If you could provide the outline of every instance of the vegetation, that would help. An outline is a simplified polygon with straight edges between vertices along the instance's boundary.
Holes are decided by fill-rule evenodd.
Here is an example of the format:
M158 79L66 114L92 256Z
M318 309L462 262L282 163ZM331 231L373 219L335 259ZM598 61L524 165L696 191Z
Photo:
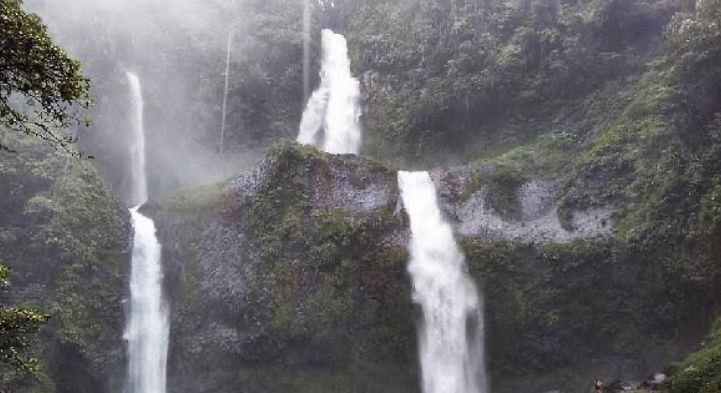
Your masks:
M22 306L16 307L8 306L4 304L0 308L0 362L6 363L19 370L33 372L38 370L38 358L24 356L24 352L31 343L34 334L47 322L48 316L34 309ZM0 291L6 291L10 274L10 269L0 263Z
M684 117L676 116L675 120L685 126L680 137L686 145L700 146L690 159L685 153L676 155L683 171L678 174L687 180L672 179L686 187L689 203L680 205L693 212L688 221L682 223L682 233L691 239L691 245L697 252L698 264L704 267L706 263L717 265L717 260L713 257L718 255L721 236L719 198L721 180L719 176L721 145L721 114L715 113L720 98L717 87L721 84L721 71L717 65L721 48L721 34L718 29L721 12L721 2L713 0L699 1L696 13L678 17L668 30L670 56L677 56L674 62L673 77L677 83L688 88L683 99L688 101ZM718 391L720 386L721 358L719 335L718 321L706 341L705 346L672 369L673 374L664 389L671 393L697 392L701 393ZM679 200L669 198L668 202L672 203Z
M353 179L372 175L372 182L395 188L395 174L370 161L348 162L318 152L311 148L288 143L276 145L271 151L271 163L268 172L249 206L246 227L252 250L260 255L255 292L250 295L252 302L270 302L269 336L283 348L291 343L310 342L314 348L324 348L314 361L329 364L350 366L357 360L368 366L374 361L396 362L398 357L407 355L410 335L407 311L401 312L409 294L406 281L398 279L404 276L405 251L389 245L383 246L383 237L398 229L402 223L388 211L394 205L391 201L376 210L353 212L343 208L324 207L313 199L327 197L336 188L348 188L363 193L363 186ZM344 165L353 172L348 179L336 178L329 184L323 184ZM398 314L375 314L378 309L398 309ZM401 334L388 326L401 327L408 335ZM284 290L266 292L269 287Z
M233 375L231 384L271 391L328 391L343 387L350 391L364 392L368 385L360 382L372 375L376 383L388 391L408 391L415 384L414 333L409 284L405 272L407 255L404 248L387 238L404 227L403 217L393 215L397 195L395 171L369 159L354 157L335 157L296 143L284 141L274 145L256 169L222 185L220 203L195 203L197 196L214 195L219 186L213 186L181 191L150 207L160 229L170 297L174 303L175 316L185 321L178 331L175 359L185 367L189 364L204 367L188 355L185 335L201 329L211 335L219 313L229 330L254 330L254 335L238 349L213 342L217 349L206 353L214 359L232 357L233 365L213 372ZM380 199L380 205L366 209L358 208L352 198L364 198L372 186L391 191L388 200ZM236 278L230 283L214 274L216 269Z
M717 321L708 340L703 348L690 356L681 363L673 366L670 370L674 373L669 380L665 382L664 391L670 393L708 393L717 392L721 387L721 382L719 372L721 369L721 336L719 336L719 323Z
M378 0L368 7L366 2L350 2L347 7L348 33L354 52L354 62L359 72L369 71L373 80L370 89L370 115L365 127L370 140L369 153L392 159L399 154L410 161L439 160L441 155L481 157L500 149L532 141L537 135L553 130L560 114L609 82L642 72L665 25L680 5L670 1L469 1L452 3Z
M11 290L8 294L13 301L41 309L51 316L33 352L43 369L29 385L40 384L51 392L57 389L69 389L89 383L86 369L104 376L111 385L120 369L121 354L110 349L122 344L122 325L123 313L121 301L128 262L129 227L127 214L105 187L91 161L74 159L49 147L43 143L17 136L11 140L17 153L0 152L0 209L4 212L0 217L0 248L3 258L13 270ZM14 391L21 391L17 376L3 383ZM67 374L72 381L57 379L58 373Z
M88 92L88 82L80 73L80 64L68 57L64 51L54 44L38 16L25 11L21 8L22 0L1 0L0 5L0 94L0 125L3 133L18 131L43 140L52 146L78 156L78 150L72 145L73 137L65 134L63 129L81 121L74 107L87 107L90 103ZM0 140L0 149L13 149L6 141Z
M707 322L708 308L699 306L709 297L696 282L678 277L673 266L659 266L657 261L635 253L621 242L605 238L581 240L563 244L553 243L534 245L519 241L487 241L469 238L462 242L471 273L478 281L485 295L487 328L490 365L494 380L503 382L499 388L503 391L526 390L543 380L542 390L563 387L571 391L581 389L588 383L586 373L591 371L607 381L617 378L634 378L634 373L645 373L636 369L639 360L661 367L687 349L676 339L696 334Z

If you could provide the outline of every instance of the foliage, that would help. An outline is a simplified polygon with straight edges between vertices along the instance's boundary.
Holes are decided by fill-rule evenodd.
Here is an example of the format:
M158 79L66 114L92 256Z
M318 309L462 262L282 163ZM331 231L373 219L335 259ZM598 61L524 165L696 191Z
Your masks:
M71 374L78 369L92 370L110 381L119 368L120 354L109 350L123 344L120 322L123 314L121 301L127 264L129 226L127 214L103 184L89 160L76 160L57 152L37 141L16 136L12 141L18 153L1 152L0 158L0 208L4 213L0 218L0 248L14 272L12 298L34 307L41 308L52 316L37 347L43 370L57 384L56 372ZM82 375L71 383L82 384L87 382Z
M721 2L717 0L699 0L695 12L688 14L679 14L667 29L668 47L668 55L676 64L676 70L683 79L690 83L714 82L718 83L720 73L717 66L721 60Z
M706 277L715 277L717 273L706 243L718 233L714 223L714 191L719 184L718 170L721 147L719 114L715 114L721 96L715 93L721 85L717 67L708 67L702 62L695 62L698 46L683 36L685 31L681 26L708 23L709 6L718 10L719 4L704 2L695 13L677 18L668 30L665 52L657 65L628 87L631 99L622 113L605 127L594 134L575 163L574 173L568 177L562 196L562 210L571 207L610 203L621 207L615 229L616 236L640 250L662 256L674 255L689 262L686 268ZM713 53L713 45L705 41L707 50ZM715 45L721 47L720 40Z
M171 208L180 211L192 211L211 206L216 206L222 203L224 182L220 182L210 185L190 187L185 187L177 190L165 196L160 203L165 208Z
M346 211L313 206L310 202L312 194L323 193L321 184L340 167L348 165L356 171L367 170L378 177L373 181L394 182L395 178L390 171L369 160L356 167L312 148L291 143L280 143L271 148L268 171L247 209L246 230L249 238L249 249L255 250L260 260L250 303L259 304L270 302L270 318L268 322L270 337L282 349L305 343L321 353L314 356L314 363L335 365L368 364L374 361L394 362L408 354L410 319L405 312L393 314L379 313L379 310L401 309L409 293L404 280L405 253L392 246L378 246L384 236L398 228L399 223L384 206L375 211L352 213ZM364 187L351 175L347 186L360 189ZM409 335L398 334L398 326Z
M556 389L579 391L587 386L587 372L593 372L605 379L634 377L636 361L656 363L673 360L684 347L673 344L676 337L694 334L707 322L704 318L710 307L699 307L706 295L695 280L679 276L674 265L659 266L657 258L637 253L621 242L608 238L578 240L568 243L529 244L521 241L496 241L468 238L461 241L471 275L477 280L485 299L487 347L493 381L502 381L493 391L528 391Z
M8 364L19 370L30 372L34 372L38 370L38 359L31 357L27 357L23 354L30 345L33 337L48 320L48 316L34 309L23 306L15 307L4 305L0 308L0 362ZM0 293L7 290L7 281L10 275L10 269L0 263Z
M377 0L349 2L339 6L347 12L347 33L358 73L368 71L369 110L365 124L368 153L391 160L435 161L448 154L468 154L474 149L490 146L500 147L528 142L552 127L554 118L568 107L604 86L608 81L621 80L642 70L666 24L680 5L666 0L607 1L603 0L579 1L498 1L430 2Z
M664 385L663 391L667 393L709 393L718 392L721 387L721 326L719 321L717 321L705 346L685 359L682 363L675 365L672 370L674 372Z
M402 368L396 369L374 365L366 368L347 371L343 370L330 370L322 368L308 367L297 369L274 367L262 370L254 369L241 370L238 384L242 387L254 386L263 391L278 393L304 392L327 393L341 392L348 393L403 393L417 391L416 382L408 377L408 370Z
M38 16L22 10L20 0L1 0L0 5L0 83L0 125L10 130L18 131L44 140L52 146L74 154L80 154L72 145L73 137L64 135L60 129L69 127L80 120L73 108L75 106L85 107L89 106L88 81L80 74L80 63L69 58L65 52L54 44ZM0 141L0 148L11 148L4 142Z

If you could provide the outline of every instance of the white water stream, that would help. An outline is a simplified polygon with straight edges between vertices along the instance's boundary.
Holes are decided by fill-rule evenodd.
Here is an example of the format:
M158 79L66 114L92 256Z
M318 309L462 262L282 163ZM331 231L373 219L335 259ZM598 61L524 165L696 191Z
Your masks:
M310 71L310 47L311 11L311 7L310 0L303 0L303 77L303 100L305 101L309 97Z
M231 28L228 33L227 42L227 47L224 79L224 89L222 105L222 112L221 125L219 147L219 153L223 155L224 149L224 144L226 124L227 108L229 89L231 55L233 32Z
M143 100L140 80L135 74L128 72L127 76L131 88L133 111L133 132L131 140L131 159L133 182L133 204L137 205L130 210L134 232L130 287L131 305L124 336L128 343L128 356L129 356L127 393L166 393L166 367L169 330L167 306L163 296L162 283L161 246L158 241L154 222L149 218L142 215L138 210L147 200L148 193L145 166L145 137L143 123Z
M483 306L475 285L468 274L463 253L456 242L450 225L444 219L438 204L435 187L428 172L398 172L398 178L403 204L410 218L411 238L409 246L410 260L408 268L413 284L413 300L421 306L423 317L419 330L419 349L422 377L422 388L424 393L488 393L484 349L484 335Z
M345 37L326 29L322 33L322 52L321 83L317 90L310 97L302 117L297 141L304 144L311 144L327 152L334 154L358 154L361 146L360 105L360 85L358 80L352 77L350 69L350 61Z
M126 75L130 86L132 115L132 126L129 149L130 149L131 185L131 202L132 206L141 205L146 202L148 195L147 196L146 162L144 124L144 103L142 95L141 84L137 75L127 72Z

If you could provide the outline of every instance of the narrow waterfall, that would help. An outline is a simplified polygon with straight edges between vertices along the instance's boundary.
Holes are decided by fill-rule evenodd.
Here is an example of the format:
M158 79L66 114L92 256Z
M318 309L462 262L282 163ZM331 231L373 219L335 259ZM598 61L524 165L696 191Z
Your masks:
M408 267L414 287L413 300L421 306L423 317L419 332L419 348L423 393L488 393L484 355L483 306L475 285L467 273L464 255L455 241L451 226L444 220L438 204L435 187L428 172L398 172L398 178L403 204L410 218L411 238L409 246L410 260Z
M352 77L350 69L350 61L345 37L326 29L322 33L322 52L321 82L319 87L311 96L302 117L298 138L298 142L306 144L312 144L325 151L334 154L358 154L361 146L360 107L360 85L358 80Z
M224 139L226 126L227 104L229 89L230 66L231 58L232 39L233 31L231 28L228 33L227 44L227 48L225 68L225 74L224 89L222 105L222 112L221 125L219 147L219 152L222 154L224 150Z
M163 297L162 282L161 247L156 236L156 229L153 220L144 216L138 211L141 205L146 202L148 193L145 166L145 137L143 123L143 104L140 80L135 74L128 72L127 76L131 87L133 111L133 131L131 143L133 186L133 204L138 204L129 210L134 231L130 286L131 306L124 337L128 341L129 369L127 393L166 393L166 368L169 328L167 306Z
M311 12L310 0L303 0L303 77L303 100L307 100L309 95L310 73L310 42Z
M329 96L329 89L325 86L321 85L318 89L314 91L310 97L306 108L302 116L300 127L300 132L297 140L299 143L312 145L322 149L324 148L322 139L319 131L323 127Z
M147 200L147 183L145 170L146 164L145 148L144 121L144 102L142 97L141 84L139 78L133 73L127 72L127 76L130 87L131 96L132 120L132 130L130 146L130 164L132 181L131 182L131 202L132 206L141 205Z

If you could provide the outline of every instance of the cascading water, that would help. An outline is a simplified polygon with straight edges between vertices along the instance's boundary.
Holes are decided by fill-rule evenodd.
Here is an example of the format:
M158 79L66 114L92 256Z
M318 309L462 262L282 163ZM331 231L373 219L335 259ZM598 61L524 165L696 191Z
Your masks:
M303 100L308 99L309 86L310 82L310 37L311 15L311 11L310 0L303 0Z
M232 43L233 31L231 28L228 33L227 44L227 49L226 56L224 89L222 105L222 112L221 125L219 146L219 150L220 154L223 154L224 148L224 141L226 125L227 105L229 90L230 68Z
M321 82L318 89L311 95L301 120L298 142L306 144L311 144L327 152L334 154L358 154L361 146L360 107L360 85L358 80L352 77L350 70L350 61L345 38L341 35L326 29L322 31L322 52Z
M398 180L404 206L409 216L412 236L409 244L410 260L408 267L414 287L413 300L421 306L423 317L422 324L419 328L419 349L422 374L423 393L488 393L484 355L483 314L482 302L475 286L466 271L464 255L455 241L451 226L444 219L438 205L435 187L428 172L398 172Z
M132 127L131 142L129 147L130 151L131 183L131 202L132 206L141 205L147 200L147 183L145 170L146 164L145 147L144 124L144 104L142 96L141 85L139 78L133 73L127 72L126 74L130 86L132 115Z
M312 145L320 148L324 148L319 130L323 127L324 118L326 114L329 95L329 89L325 86L321 85L318 89L314 91L310 97L306 108L302 116L300 127L300 132L297 140L299 143Z
M128 72L127 76L131 87L133 111L133 131L131 145L133 188L133 204L137 205L130 210L134 234L130 286L131 306L124 337L128 342L129 370L127 393L166 393L166 369L169 328L167 308L162 291L161 247L156 236L156 229L153 220L142 215L138 210L147 199L147 183L145 169L145 139L143 123L143 104L140 80L135 74Z

